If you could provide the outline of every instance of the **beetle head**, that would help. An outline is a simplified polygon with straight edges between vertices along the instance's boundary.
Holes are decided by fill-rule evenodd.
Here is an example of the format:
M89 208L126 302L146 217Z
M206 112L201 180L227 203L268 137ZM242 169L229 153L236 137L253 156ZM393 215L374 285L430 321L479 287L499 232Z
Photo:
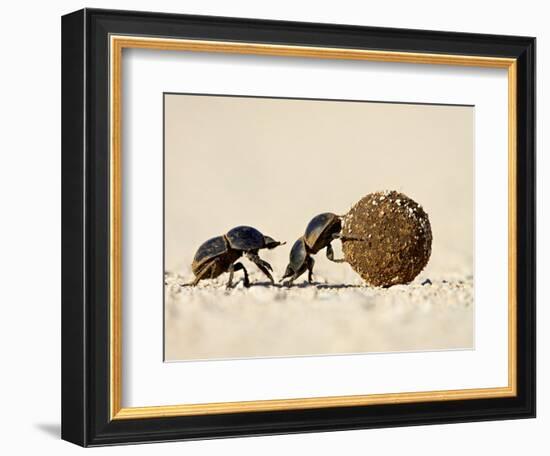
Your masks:
M286 242L282 242L276 241L272 238L268 236L264 236L265 246L265 248L270 249L286 244Z
M281 281L285 279L286 278L293 276L295 271L293 269L290 263L287 266L284 274L280 280Z

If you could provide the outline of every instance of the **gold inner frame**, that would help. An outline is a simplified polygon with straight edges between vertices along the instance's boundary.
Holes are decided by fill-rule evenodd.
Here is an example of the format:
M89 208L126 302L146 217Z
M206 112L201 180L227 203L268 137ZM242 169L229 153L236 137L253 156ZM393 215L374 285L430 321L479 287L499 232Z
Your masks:
M517 310L516 193L517 170L516 165L517 150L516 135L517 103L517 59L476 56L399 52L247 43L123 36L111 35L110 41L110 281L110 419L128 419L201 415L244 412L285 410L416 402L509 397L517 395L517 378L516 365L517 343L516 326ZM133 407L122 407L121 401L122 393L122 338L121 334L122 322L122 221L121 140L122 52L125 48L243 54L329 59L358 60L479 67L503 68L508 70L508 291L508 385L504 387L414 392L284 399L161 406Z

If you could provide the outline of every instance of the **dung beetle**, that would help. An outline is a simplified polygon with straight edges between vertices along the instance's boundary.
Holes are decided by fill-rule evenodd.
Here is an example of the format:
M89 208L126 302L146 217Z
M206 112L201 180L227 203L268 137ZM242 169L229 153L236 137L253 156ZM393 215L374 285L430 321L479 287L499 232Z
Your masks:
M250 284L247 271L243 264L239 262L235 263L243 254L259 268L262 273L266 275L273 285L274 281L270 271L273 271L271 265L258 256L258 251L265 248L271 249L284 244L264 235L255 228L248 226L239 226L229 230L226 234L212 238L204 242L197 250L192 263L192 270L196 279L188 285L194 286L198 284L200 280L216 278L223 273L229 272L228 289L232 286L234 271L242 270L244 275L244 286L249 288Z
M297 240L291 248L289 262L281 281L288 277L290 277L286 284L289 285L307 270L308 272L308 282L312 283L312 274L314 263L314 259L310 256L317 253L324 248L326 248L326 255L329 260L338 263L344 262L344 259L335 259L331 242L336 239L347 240L360 240L349 237L344 238L341 234L342 224L342 216L331 213L323 213L314 217L307 226L304 235Z

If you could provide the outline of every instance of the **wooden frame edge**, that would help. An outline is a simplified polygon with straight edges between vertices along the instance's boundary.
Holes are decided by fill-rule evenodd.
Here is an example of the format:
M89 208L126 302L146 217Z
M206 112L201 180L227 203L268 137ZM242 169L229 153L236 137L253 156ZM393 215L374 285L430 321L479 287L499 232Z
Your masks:
M517 396L517 198L516 190L517 176L517 60L513 58L488 57L460 55L383 51L356 49L265 44L111 35L109 44L110 78L110 229L110 339L109 343L110 361L110 398L109 407L111 420L119 420L268 411L361 406L368 405L513 397ZM122 270L121 241L122 237L121 178L121 73L122 51L127 48L244 54L348 60L465 66L508 69L508 181L509 185L508 210L508 386L504 387L417 392L270 400L141 407L122 407L122 378L121 365L122 345L121 328Z
M181 416L194 416L214 414L272 411L282 411L287 410L362 406L399 403L411 403L427 401L442 401L510 397L515 396L515 392L511 387L474 389L403 393L395 393L349 396L336 396L312 398L231 402L162 406L136 407L121 408L113 418L117 420L143 418L161 418Z
M115 417L121 409L122 383L121 371L122 339L121 333L122 329L121 317L122 313L122 258L121 253L122 231L122 210L121 203L122 195L121 172L122 168L121 139L121 69L122 48L112 39L109 47L110 73L109 101L110 105L110 152L109 156L110 174L109 210L110 218L110 240L109 244L110 256L110 285L109 322L110 338L109 345L110 357L110 394L109 407L111 420Z
M517 393L517 60L508 66L508 212L508 330L508 384L516 397Z

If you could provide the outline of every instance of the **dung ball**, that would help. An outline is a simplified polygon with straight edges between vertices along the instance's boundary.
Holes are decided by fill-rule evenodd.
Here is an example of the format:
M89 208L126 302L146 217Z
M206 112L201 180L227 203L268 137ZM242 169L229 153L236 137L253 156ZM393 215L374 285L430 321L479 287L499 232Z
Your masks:
M367 284L372 286L389 287L398 284L406 284L412 281L426 266L431 255L432 233L428 215L419 204L402 193L395 191L369 193L353 206L343 219L343 251L345 259ZM345 240L346 236L353 240Z

